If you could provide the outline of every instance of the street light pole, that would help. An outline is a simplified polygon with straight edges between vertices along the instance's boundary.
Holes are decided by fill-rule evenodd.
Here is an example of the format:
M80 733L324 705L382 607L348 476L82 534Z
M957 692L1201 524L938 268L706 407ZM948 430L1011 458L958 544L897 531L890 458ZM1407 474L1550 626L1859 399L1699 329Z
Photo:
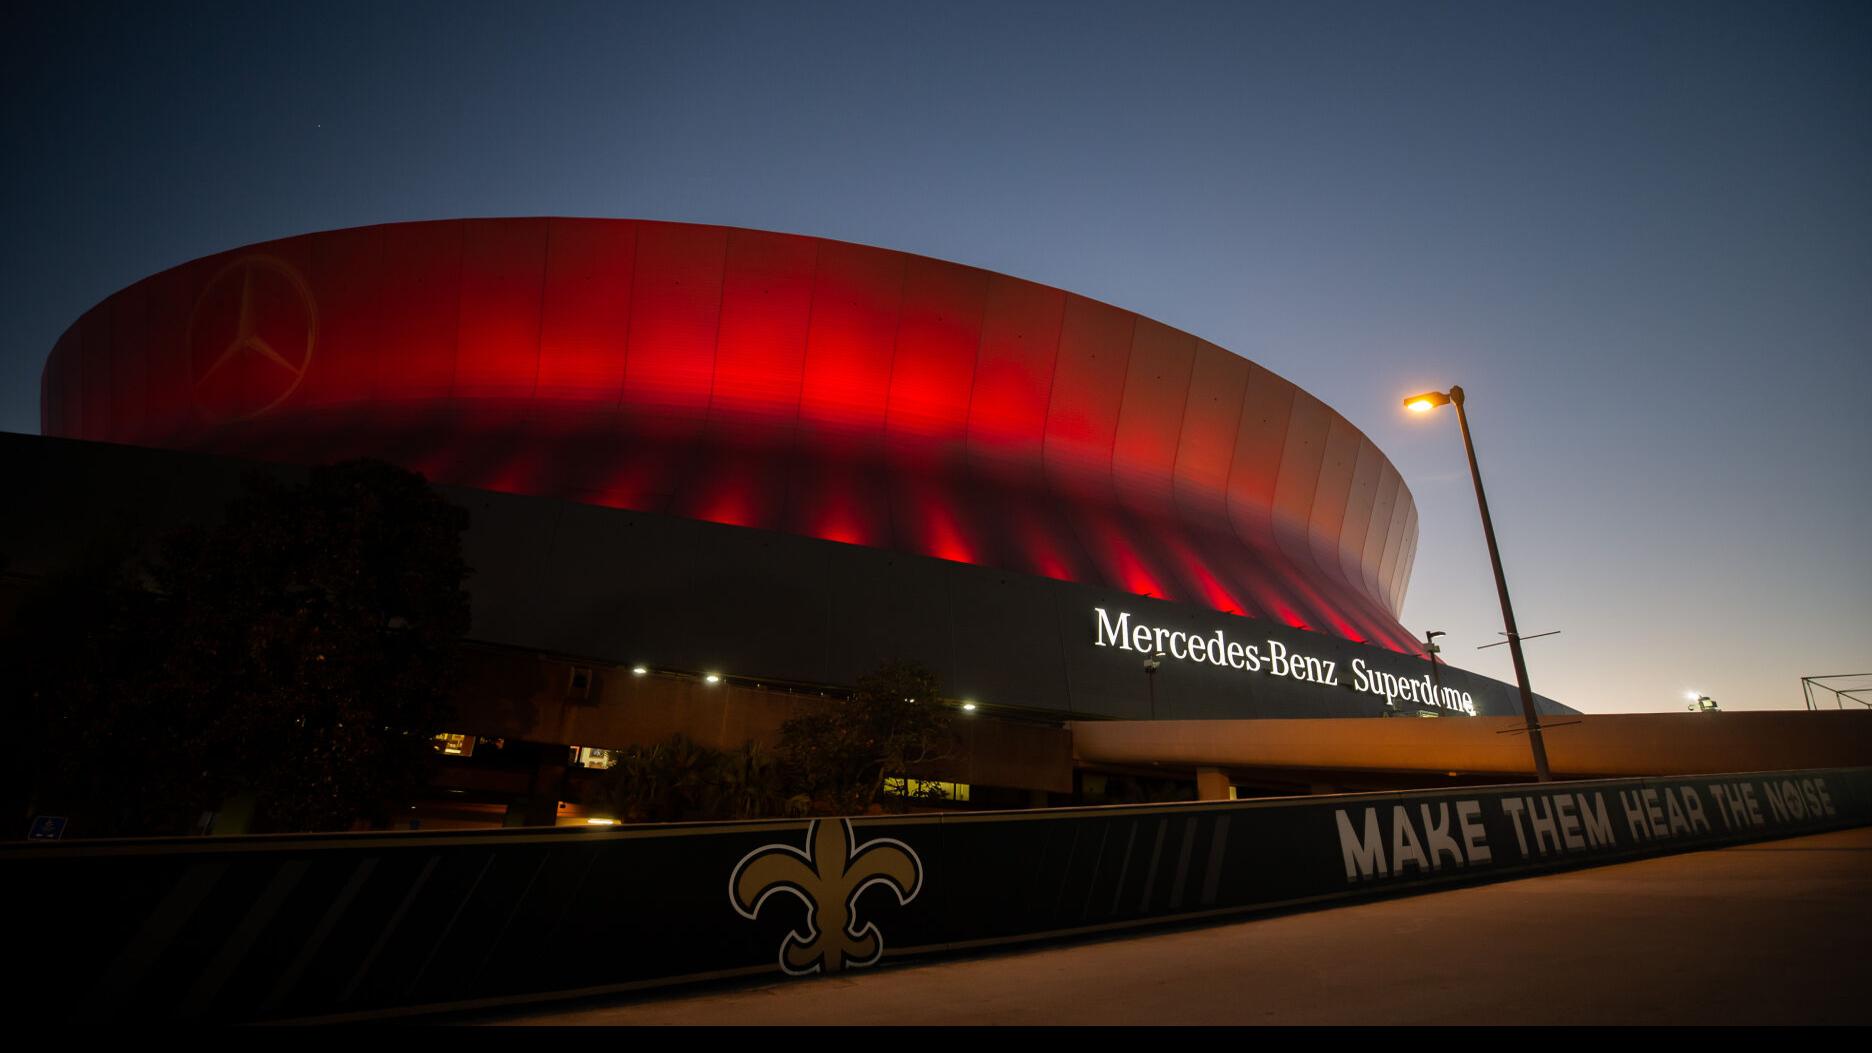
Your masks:
M1143 667L1146 674L1149 691L1150 714L1152 721L1156 720L1155 693L1154 686L1155 676L1160 666L1163 652L1157 652L1146 660Z
M1425 634L1425 650L1431 664L1431 674L1435 693L1433 697L1441 699L1442 695L1438 666L1439 662L1437 656L1440 652L1440 648L1435 642L1436 638L1448 634L1443 631L1437 630L1427 630Z
M1513 612L1508 589L1464 406L1464 392L1460 386L1453 386L1446 395L1415 396L1406 400L1406 405L1415 409L1429 409L1443 401L1453 403L1456 407L1500 602L1508 642L1517 679L1521 705L1538 780L1544 782L1553 781L1527 672L1518 629Z

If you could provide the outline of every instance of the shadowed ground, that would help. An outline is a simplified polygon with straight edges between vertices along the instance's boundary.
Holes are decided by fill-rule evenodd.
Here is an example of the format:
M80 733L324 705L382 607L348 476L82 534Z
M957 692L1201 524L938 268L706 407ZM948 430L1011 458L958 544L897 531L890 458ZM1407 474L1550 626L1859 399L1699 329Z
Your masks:
M500 1022L538 1024L919 1024L1730 1024L1871 1023L1872 828L1862 828L1238 923L705 993L517 1014Z

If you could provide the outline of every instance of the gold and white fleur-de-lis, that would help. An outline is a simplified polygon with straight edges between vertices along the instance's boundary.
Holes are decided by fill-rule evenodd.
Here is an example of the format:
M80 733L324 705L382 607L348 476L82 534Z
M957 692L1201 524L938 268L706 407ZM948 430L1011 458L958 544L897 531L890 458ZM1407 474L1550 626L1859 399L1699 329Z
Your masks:
M784 844L765 845L744 856L730 878L730 898L737 913L753 920L767 899L782 892L796 896L808 906L805 931L794 930L781 944L779 963L788 974L833 973L875 963L883 952L883 938L875 923L858 923L857 902L864 890L879 884L893 891L900 905L910 903L920 891L923 876L920 860L908 844L883 837L857 845L849 819L815 820L808 827L806 852Z

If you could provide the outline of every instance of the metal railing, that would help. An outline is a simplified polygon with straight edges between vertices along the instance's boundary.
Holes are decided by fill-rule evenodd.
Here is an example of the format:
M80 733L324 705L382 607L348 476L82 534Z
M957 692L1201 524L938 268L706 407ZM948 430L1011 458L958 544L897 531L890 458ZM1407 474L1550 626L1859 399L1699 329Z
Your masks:
M1816 700L1815 689L1831 693L1835 698L1837 709L1845 709L1845 702L1849 700L1872 709L1872 699L1863 696L1872 695L1872 673L1856 674L1838 674L1802 677L1801 682L1807 710L1821 709L1821 703ZM1859 681L1861 685L1852 687L1837 687L1822 681Z

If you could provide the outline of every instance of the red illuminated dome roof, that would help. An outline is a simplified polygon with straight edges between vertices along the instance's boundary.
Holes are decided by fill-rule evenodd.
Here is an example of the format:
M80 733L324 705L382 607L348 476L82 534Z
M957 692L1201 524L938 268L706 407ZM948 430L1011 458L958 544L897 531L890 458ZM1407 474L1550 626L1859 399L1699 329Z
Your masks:
M1139 315L1043 285L915 255L820 239L731 228L640 221L534 218L393 224L314 234L237 249L152 275L98 304L61 337L41 377L45 434L313 464L366 455L405 464L442 483L531 494L805 535L1082 582L1298 625L1407 652L1415 645L1397 621L1418 531L1411 495L1386 457L1352 424L1303 390L1231 352Z

